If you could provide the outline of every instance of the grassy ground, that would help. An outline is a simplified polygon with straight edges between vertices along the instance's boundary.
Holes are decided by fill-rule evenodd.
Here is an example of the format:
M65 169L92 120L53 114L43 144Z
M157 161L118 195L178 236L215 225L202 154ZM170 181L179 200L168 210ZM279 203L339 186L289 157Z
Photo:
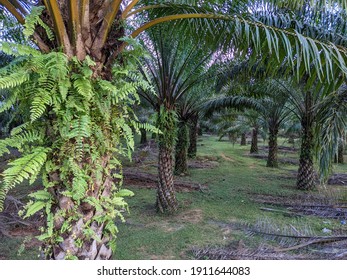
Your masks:
M259 209L264 205L253 202L251 199L254 194L268 194L274 196L291 196L299 193L295 188L295 176L287 176L297 170L297 165L283 164L277 169L270 169L266 167L266 160L248 157L249 146L232 145L229 141L218 142L216 137L201 137L198 149L198 160L217 162L214 168L198 168L190 170L190 176L186 179L208 186L208 190L201 192L196 191L178 193L178 199L181 206L179 212L173 216L159 215L154 212L155 189L140 189L136 187L126 186L137 194L129 200L131 212L127 219L127 223L119 225L118 248L115 259L192 259L191 248L211 246L225 246L234 241L242 240L250 246L258 242L257 238L248 238L244 232L231 229L222 225L238 222L252 225L264 220L280 228L295 224L296 228L307 227L318 233L328 225L326 219L311 217L287 217L280 213L265 212ZM298 159L297 152L280 152L280 159ZM339 221L333 220L328 222L331 230L340 229ZM345 170L346 166L340 167L339 171Z
M327 228L333 232L347 230L346 226L340 224L339 220L314 217L310 216L296 217L284 215L280 212L269 212L260 210L265 205L253 201L254 196L258 194L282 197L289 197L303 193L295 190L295 178L294 173L297 169L297 165L289 164L281 164L279 169L271 169L266 167L266 159L250 158L248 153L250 146L233 145L227 141L217 141L217 137L205 136L200 138L198 145L198 158L190 163L196 168L191 168L189 176L175 177L180 180L202 184L202 191L182 191L177 194L180 205L179 211L173 215L160 215L156 213L154 207L156 192L155 188L142 188L137 185L128 184L123 187L134 190L135 196L128 199L130 213L126 215L126 223L118 223L117 251L113 259L190 259L194 258L192 251L197 248L216 247L224 247L236 242L243 244L250 248L259 246L264 241L261 237L245 235L245 232L225 225L239 223L246 224L251 226L263 221L281 230L289 225L296 229L309 228L314 232L321 235L322 229ZM12 235L12 238L0 237L0 258L7 259L37 259L38 255L37 243L33 242L27 244L25 251L19 256L17 252L27 233ZM141 162L127 163L127 169L137 168L144 172L156 173L156 161L155 156L146 158L147 153L143 152ZM283 151L279 153L280 159L290 159L294 161L298 159L297 152ZM341 173L346 171L347 165L339 165L336 170ZM266 151L261 149L259 153L265 155ZM281 210L286 209L282 207L272 207ZM28 191L26 187L20 193Z

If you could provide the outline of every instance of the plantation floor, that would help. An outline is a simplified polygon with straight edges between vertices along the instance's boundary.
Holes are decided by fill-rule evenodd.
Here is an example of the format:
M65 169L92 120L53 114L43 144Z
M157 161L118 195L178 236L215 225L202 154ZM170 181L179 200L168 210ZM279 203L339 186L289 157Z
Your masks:
M255 157L249 155L249 146L232 145L229 141L218 141L214 136L204 136L199 139L197 159L189 161L189 176L176 176L177 188L177 195L180 205L179 211L173 215L160 215L155 212L156 149L155 145L143 147L135 153L133 162L126 164L124 187L132 190L136 195L128 199L130 213L125 213L126 223L118 222L117 251L113 259L284 259L318 259L347 258L346 247L347 227L345 223L346 215L347 186L335 186L318 187L316 191L308 193L295 190L295 174L297 169L298 151L289 147L280 148L280 168L276 169L266 168L266 147L261 147L259 155ZM31 230L27 227L28 233L15 236L11 231L8 237L4 236L0 237L0 259L30 259L38 257L37 242L33 241L27 242L23 253L19 257L17 252L24 238ZM335 167L334 173L347 173L347 164Z
M185 189L179 188L178 197L181 209L173 216L156 214L154 207L156 193L155 182L137 182L125 180L125 187L135 191L135 196L129 200L130 213L125 224L119 224L118 249L114 259L183 259L206 258L286 258L329 258L336 257L331 252L342 255L347 244L329 242L329 250L317 243L298 249L281 252L281 248L288 248L309 242L312 238L300 240L271 235L275 233L281 235L322 236L347 235L347 227L344 223L346 213L342 210L329 216L322 212L301 214L298 209L288 210L284 202L292 200L292 204L314 204L345 203L347 198L347 187L335 186L320 187L315 192L307 193L295 190L295 174L298 167L298 151L289 147L280 148L280 168L276 169L266 168L266 149L262 146L257 157L249 157L249 146L232 145L229 141L218 142L216 137L200 137L197 160L190 161L190 176L175 176L178 181L192 182L192 186L200 185L200 188ZM130 166L126 168L126 172L144 172L156 174L156 159L151 153L151 149L145 148ZM347 165L335 166L335 172L342 173L347 170ZM282 201L282 204L273 205L272 201ZM237 248L238 254L230 255Z

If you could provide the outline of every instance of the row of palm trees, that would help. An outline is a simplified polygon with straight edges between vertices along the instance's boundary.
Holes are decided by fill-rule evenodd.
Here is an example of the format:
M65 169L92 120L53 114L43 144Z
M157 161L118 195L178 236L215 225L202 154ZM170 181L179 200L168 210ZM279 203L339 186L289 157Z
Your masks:
M268 128L269 140L269 151L267 163L267 167L278 167L278 159L277 154L278 148L277 139L280 128L287 120L292 119L294 114L301 126L301 143L300 162L297 181L297 188L306 190L314 188L315 176L313 165L314 148L317 141L314 136L318 134L321 122L326 116L320 116L317 111L323 106L330 106L324 97L338 89L345 79L339 70L327 61L321 58L321 52L315 61L310 63L299 55L288 54L282 57L278 53L264 55L259 58L255 58L251 55L258 47L251 47L245 52L240 45L236 44L237 40L229 47L227 51L223 50L223 56L231 55L232 60L241 59L241 63L233 66L231 73L223 67L228 59L224 59L218 75L210 75L215 68L207 58L211 57L216 62L215 55L222 50L215 47L214 53L206 53L206 58L201 50L198 59L193 53L188 44L185 50L165 48L165 43L175 47L175 39L170 35L169 44L161 33L160 42L149 44L151 53L155 56L150 63L146 62L158 95L151 102L153 106L158 108L162 104L166 104L168 110L175 111L179 117L177 121L177 137L175 165L172 158L165 156L170 159L170 164L166 164L167 169L163 170L159 162L159 178L163 174L170 174L169 186L173 185L172 176L174 165L178 174L187 173L186 157L187 153L187 117L182 114L183 108L187 108L187 101L193 106L200 102L190 101L194 95L194 87L198 87L200 82L207 79L221 88L224 93L228 92L229 96L223 96L216 94L206 103L202 106L195 108L195 115L203 109L207 110L207 114L223 108L247 108L257 112ZM346 35L342 19L346 16L344 9L339 11L340 21L337 21L332 11L328 9L321 13L307 3L300 9L288 11L282 7L269 5L269 9L254 8L252 17L265 24L271 24L276 28L286 29L291 27L304 35L310 35L313 39L309 44L319 41L337 44L345 44ZM181 92L175 86L179 83L172 80L174 71L183 64L184 66L177 77L186 75L193 82ZM319 71L314 71L315 63L322 64L331 69L335 75L333 79L327 76L323 77ZM235 67L239 78L240 72L244 72L243 78L242 93L230 95L233 91L240 91L240 86L227 82L235 78ZM252 153L257 152L256 142L258 130L257 116L254 122ZM205 91L202 96L196 95L200 101L210 95L206 90L215 90L205 85ZM196 74L197 68L207 61L210 63L203 67L204 73L200 76ZM239 125L223 132L231 133L243 128ZM155 43L161 46L160 52L152 50ZM177 62L183 56L190 65ZM158 191L158 198L163 193L160 180ZM263 44L269 46L275 43L273 38ZM318 33L329 23L329 32L325 29L323 34ZM281 61L274 67L269 67L274 65L274 56ZM340 123L344 115L344 108L341 107ZM280 20L272 21L272 17L275 13ZM143 96L148 100L152 99L148 93ZM165 62L171 62L171 70ZM176 208L176 204L172 209L168 208L169 212ZM167 130L163 129L163 133L168 134ZM172 154L173 150L164 152ZM344 133L340 129L339 136ZM152 37L152 41L157 38ZM326 161L331 162L331 158Z
M156 125L161 131L159 142L157 209L161 212L175 212L178 208L173 181L173 155L178 121L181 127L180 139L186 139L187 128L184 120L188 119L193 128L192 139L196 134L197 121L199 111L191 106L188 96L194 96L200 92L204 96L208 95L198 87L202 80L213 85L215 81L212 66L218 54L230 58L245 58L266 76L274 75L293 76L300 80L308 76L306 83L311 86L317 79L323 92L334 92L338 87L335 82L342 80L347 72L345 41L346 4L345 0L313 1L296 0L292 1L279 1L273 0L259 1L245 0L225 1L221 0L207 1L182 0L173 2L160 0L63 1L48 0L29 1L21 0L0 0L0 17L15 20L21 25L32 26L31 45L43 53L50 53L61 49L69 61L76 59L81 63L86 62L90 67L92 79L116 83L112 66L125 63L129 40L123 40L124 36L137 37L141 35L141 40L150 55L142 60L141 71L152 87L139 91L157 113ZM58 187L54 179L50 184L54 201L58 201L64 190L65 178L59 178L63 181ZM282 118L267 121L272 133L273 152L276 152L276 137L279 123ZM32 17L32 6L43 5L40 21ZM51 106L46 108L51 122L42 122L48 132L52 131L49 125L55 121ZM90 204L88 214L84 219L90 221L99 212ZM106 241L97 243L97 256L101 256L106 247ZM179 141L176 151L186 154L187 145ZM102 166L110 166L111 156L104 154ZM170 22L169 29L152 29L158 25ZM104 182L110 182L112 178L110 173L104 171L103 178ZM266 97L259 100L263 106L274 101ZM105 130L104 138L111 142L113 136ZM90 176L98 178L86 161ZM70 70L69 77L79 73L73 66ZM71 241L73 232L69 232L64 238ZM64 155L60 153L60 158L54 162L64 162ZM270 164L274 164L276 157L271 155ZM54 207L59 213L60 205L56 203ZM97 201L105 198L99 196L94 196ZM98 138L98 135L90 135L90 139ZM324 127L323 131L329 132L330 127ZM53 158L54 154L48 154L47 159ZM195 148L191 147L191 155L195 153ZM91 245L96 242L90 242L90 251L94 250ZM88 239L81 233L81 240ZM54 233L59 234L58 229L53 228ZM328 142L329 136L321 138ZM63 247L58 250L66 254ZM12 43L15 37L8 37ZM101 224L98 232L104 230ZM278 98L283 99L282 95L278 93ZM184 160L178 167L184 166ZM86 258L82 254L77 258ZM212 92L212 87L206 87Z

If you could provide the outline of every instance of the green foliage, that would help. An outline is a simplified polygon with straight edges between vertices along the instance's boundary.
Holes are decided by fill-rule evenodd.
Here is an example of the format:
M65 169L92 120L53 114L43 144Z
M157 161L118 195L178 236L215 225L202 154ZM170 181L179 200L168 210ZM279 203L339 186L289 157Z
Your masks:
M0 90L5 89L9 91L7 98L0 106L0 111L10 110L14 104L18 104L17 112L23 116L23 123L12 129L10 137L0 140L0 154L9 153L9 147L21 150L21 157L10 162L7 169L2 173L2 183L0 187L0 211L8 191L25 180L32 184L38 177L42 177L43 189L30 195L31 200L25 208L24 217L29 217L42 210L48 220L39 237L46 245L45 252L48 258L52 253L53 247L64 240L61 234L71 232L83 213L79 210L82 203L87 203L94 208L95 215L83 224L84 237L76 239L75 245L82 249L84 242L99 238L91 227L93 222L103 226L102 237L109 240L109 246L114 250L116 246L114 239L118 231L115 222L116 218L124 221L121 209L128 209L125 197L133 196L133 192L119 188L122 181L122 166L117 158L121 155L130 156L134 148L133 133L141 128L158 133L159 130L148 124L140 124L130 107L140 100L137 94L139 87L149 90L150 86L137 71L138 63L138 54L142 52L136 45L124 55L124 64L113 66L113 80L103 80L93 72L94 61L88 57L82 62L74 58L70 60L61 52L53 52L42 54L29 47L21 45L2 43L0 50L18 58L10 65L0 70ZM37 21L30 19L27 23L26 35L30 35L36 24L43 25L36 17ZM62 198L71 199L71 211L59 209ZM54 223L58 218L64 221L58 228ZM67 254L64 258L73 258L76 256Z
M174 147L177 134L177 116L175 111L173 110L169 110L163 106L161 106L159 112L157 116L157 121L156 126L160 129L161 133L159 136L159 143L164 146L168 148L172 148Z
M39 16L40 16L42 12L45 8L44 6L41 6L37 7L33 7L31 10L30 14L26 17L24 26L25 28L23 33L27 39L33 34L37 25L41 26L46 32L47 35L50 40L53 40L54 36L52 31L42 20Z

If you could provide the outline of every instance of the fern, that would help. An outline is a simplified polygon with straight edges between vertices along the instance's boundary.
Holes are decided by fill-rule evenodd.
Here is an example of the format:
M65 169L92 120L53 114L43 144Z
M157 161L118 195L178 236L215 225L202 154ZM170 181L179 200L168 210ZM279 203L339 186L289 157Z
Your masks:
M67 136L70 139L75 139L76 143L76 155L78 159L82 159L83 147L83 143L84 139L86 139L91 136L91 121L89 116L85 115L82 116L76 119L71 122L71 129Z
M26 57L30 55L35 56L40 56L41 53L37 50L33 48L30 46L19 44L12 43L6 42L1 42L0 45L0 50L4 52L4 53L15 57L19 57L24 56Z
M28 38L35 32L36 25L40 26L45 30L47 35L50 40L54 40L54 36L52 30L43 22L39 16L41 15L44 9L44 5L39 7L33 7L30 13L26 17L24 26L25 28L23 32L27 39Z
M30 78L28 71L24 69L14 69L17 71L6 75L7 76L1 77L0 78L0 89L4 89L13 88L18 86L24 83L29 80L29 76Z
M20 134L16 134L8 138L0 140L0 156L1 156L6 153L11 153L8 149L8 147L16 148L19 149L25 145L31 143L38 143L42 144L43 138L43 136L41 132L37 131L25 131Z
M87 101L88 101L92 98L93 94L93 91L92 86L90 80L88 80L82 76L80 75L74 75L73 78L74 79L73 84L74 88L78 91L76 92Z
M40 172L42 167L46 161L47 155L50 149L41 147L36 147L31 153L21 157L8 164L12 167L10 167L3 172L3 184L0 189L0 211L4 210L3 209L3 204L5 197L9 190L13 188L16 184L20 184L26 179L30 179L30 184L32 184L36 179Z
M8 110L13 106L14 106L17 100L17 91L11 91L8 95L4 102L1 102L0 105L0 113L1 113Z
M123 208L128 209L123 197L133 195L125 190L117 193L117 186L113 178L117 178L117 184L122 184L122 166L118 155L130 155L134 148L133 128L145 127L149 130L158 131L150 125L138 124L130 107L134 103L139 101L137 91L140 86L147 87L146 83L142 82L140 76L135 74L137 63L131 62L113 67L115 75L112 82L92 77L95 63L89 56L85 61L80 61L75 58L69 58L61 52L51 52L44 55L28 46L4 43L0 43L2 50L18 58L11 65L0 71L0 89L10 89L0 106L0 110L15 110L22 118L22 123L13 129L9 138L0 140L0 154L9 153L10 147L15 148L22 152L22 156L9 163L8 168L2 174L2 184L0 188L0 206L2 204L8 191L25 180L32 184L37 177L41 176L44 189L31 195L31 200L26 208L26 218L43 209L47 222L39 238L45 241L48 256L53 247L64 240L62 233L70 235L75 223L85 214L81 209L81 203L86 202L95 207L99 214L87 219L84 230L84 236L78 241L81 246L92 238L96 240L97 234L90 226L94 221L103 225L102 234L106 239L113 239L118 230L114 224L115 218L125 219L119 209ZM49 32L37 16L41 9L36 9L36 16L27 19L26 35L30 36L36 26L40 25ZM67 211L60 206L62 196L68 197L72 211ZM57 229L52 222L64 218L63 224Z
M27 122L25 123L24 123L16 127L11 130L11 136L12 136L22 133L30 124L31 123Z
M50 92L48 92L44 90L39 90L38 93L33 99L30 109L30 116L31 122L33 122L42 116L46 110L47 105L50 105L52 101L52 99L49 93Z

